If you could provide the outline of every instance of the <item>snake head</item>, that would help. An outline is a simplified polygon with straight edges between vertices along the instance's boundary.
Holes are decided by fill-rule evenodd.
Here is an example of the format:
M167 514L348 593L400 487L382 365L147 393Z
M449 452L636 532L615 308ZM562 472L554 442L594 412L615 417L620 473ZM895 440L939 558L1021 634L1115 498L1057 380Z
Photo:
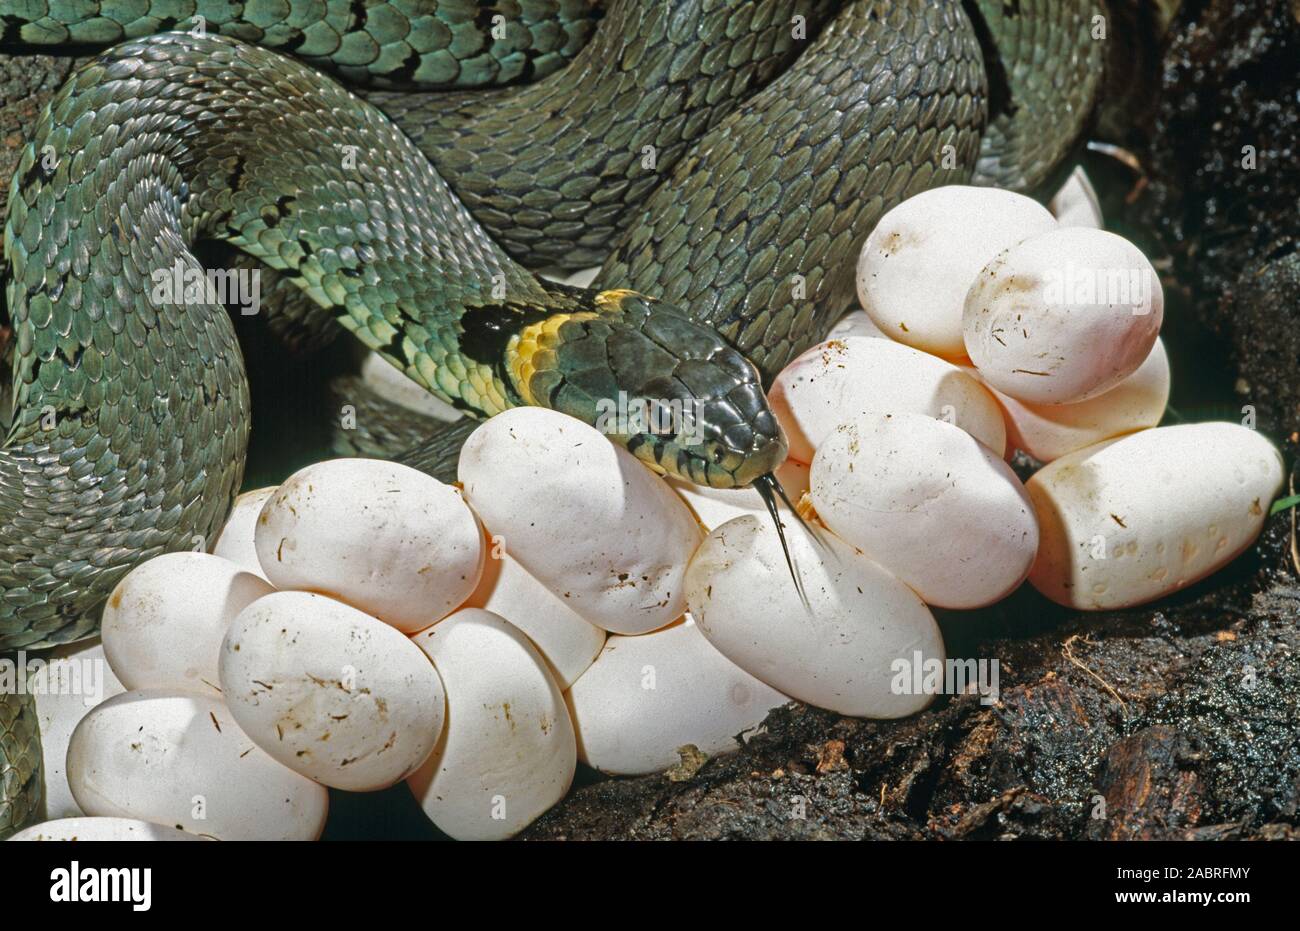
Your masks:
M571 311L552 314L518 331L506 349L511 382L526 402L558 410L588 422L624 446L651 469L701 485L726 488L744 486L769 473L786 458L787 442L767 402L757 369L711 327L697 321L673 305L629 291L583 291Z

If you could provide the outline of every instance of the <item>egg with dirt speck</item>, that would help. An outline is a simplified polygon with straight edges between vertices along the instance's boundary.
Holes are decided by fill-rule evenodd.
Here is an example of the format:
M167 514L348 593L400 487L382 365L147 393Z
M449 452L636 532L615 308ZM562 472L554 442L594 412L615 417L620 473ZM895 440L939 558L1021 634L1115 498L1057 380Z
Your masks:
M322 833L328 808L328 790L274 761L245 734L224 704L216 697L167 689L130 691L103 702L88 713L73 732L67 755L68 782L78 806L89 816L127 818L174 826L193 834L225 840L314 840Z
M981 268L999 252L1030 237L1057 228L1057 221L1048 210L1031 198L1010 191L963 185L950 185L930 189L905 200L882 216L864 243L857 266L857 293L864 309L882 331L899 342L945 358L959 359L965 356L962 325L963 304L966 293Z
M1026 483L1041 526L1041 546L1028 580L1047 597L1069 607L1086 610L1120 609L1147 602L1185 587L1226 565L1257 538L1284 480L1282 455L1262 434L1236 423L1209 422L1149 429L1082 449L1058 459L1038 472Z
M771 687L806 703L847 715L876 718L902 717L923 709L933 696L895 688L895 662L943 662L944 646L939 629L927 606L903 582L829 531L818 529L816 537L796 525L787 525L785 534L802 593L795 586L778 535L770 522L744 515L713 529L692 559L686 578L691 615L710 643L732 662Z
M661 478L596 428L564 414L537 407L519 407L492 417L470 435L460 452L459 473L467 499L489 530L525 569L590 623L614 633L639 634L663 627L682 615L686 607L682 581L685 565L703 535L693 514Z
M326 786L353 791L369 791L389 787L414 771L430 753L443 727L445 700L439 675L423 652L400 631L350 606L316 593L278 592L254 602L234 619L219 652L221 685L232 714L252 740L281 764Z
M1053 405L1023 402L990 388L1002 407L1007 420L1009 447L1020 449L1041 462L1047 463L1077 450L1121 435L1156 426L1163 419L1171 387L1171 370L1163 341L1158 338L1148 357L1136 371L1107 392L1093 398L1074 403Z
M1039 534L1033 508L1019 479L998 455L952 424L918 414L871 414L844 422L819 448L811 470L810 498L819 518L836 534L909 585L928 605L960 609L983 607L1007 596L1025 580L1037 550Z
M544 659L523 634L498 615L468 607L413 638L437 666L447 691L448 723L435 751L407 782L426 815L441 830L459 840L494 840L512 837L566 795L576 768L576 744L572 724L562 695Z
M203 552L180 552L161 555L136 566L117 585L105 605L102 618L103 650L114 672L127 689L164 687L220 693L217 662L221 642L233 618L252 602L274 591L270 583L228 560Z
M1097 229L1076 227L1059 229L1031 238L997 255L977 274L966 296L963 323L966 350L984 382L1020 401L1043 404L1075 403L1106 393L1132 374L1145 362L1159 333L1163 317L1163 291L1157 274L1139 248L1118 235Z
M1005 449L1006 431L1003 415L990 392L973 376L946 361L907 346L877 338L852 336L823 342L802 354L778 374L769 393L770 404L789 440L790 458L809 466L820 443L848 418L873 413L916 413L947 421L961 428L1001 456Z
M258 518L255 539L258 561L276 588L322 592L347 603L409 634L428 626L457 608L476 587L482 570L483 550L479 524L457 490L405 465L372 459L338 459L312 464L292 475L268 498Z

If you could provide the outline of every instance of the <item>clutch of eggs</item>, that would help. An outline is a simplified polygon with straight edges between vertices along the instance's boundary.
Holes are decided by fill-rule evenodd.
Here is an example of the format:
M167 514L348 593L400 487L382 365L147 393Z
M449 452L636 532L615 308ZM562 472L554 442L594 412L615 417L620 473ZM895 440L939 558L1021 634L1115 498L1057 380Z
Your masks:
M499 839L519 832L567 793L578 761L616 776L662 771L687 755L724 753L760 730L767 713L793 699L849 715L890 718L917 713L935 697L898 687L897 662L944 660L944 642L930 608L973 609L1001 600L1026 580L1050 599L1080 610L1115 609L1156 599L1218 570L1254 540L1282 483L1282 458L1267 439L1236 423L1158 427L1170 389L1159 281L1138 249L1104 230L1087 177L1073 176L1048 210L1011 192L948 186L914 197L886 215L864 245L857 276L861 306L775 378L769 398L789 440L790 456L776 474L803 517L781 512L790 564L763 501L753 489L706 489L656 475L593 427L543 408L512 409L480 425L463 447L455 487L398 464L350 458L312 464L273 487L241 494L212 552L165 554L134 569L111 594L103 615L103 646L64 651L111 667L100 704L42 701L47 758L68 763L51 795L53 820L20 836L315 838L327 818L327 787L366 792L406 781L428 819L452 838ZM1004 461L1019 449L1046 464L1025 485ZM387 382L370 362L369 384L381 391Z

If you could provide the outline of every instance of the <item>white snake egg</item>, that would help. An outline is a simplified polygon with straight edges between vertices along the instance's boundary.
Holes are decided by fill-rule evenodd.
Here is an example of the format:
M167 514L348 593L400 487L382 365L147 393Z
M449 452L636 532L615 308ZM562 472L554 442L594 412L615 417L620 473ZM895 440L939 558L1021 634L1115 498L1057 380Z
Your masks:
M1136 371L1151 352L1163 319L1163 294L1159 278L1144 255L1132 243L1110 232L1079 227L1059 229L1032 238L999 254L978 274L966 297L963 325L966 349L984 381L1004 394L1030 403L1055 404L1074 403L1105 393Z
M180 552L161 555L134 568L115 588L105 605L102 618L103 650L116 675L128 689L174 688L220 694L216 664L221 642L233 618L253 601L275 590L268 582L228 560L202 552Z
M265 573L257 556L255 534L258 518L265 503L276 490L275 485L246 492L237 496L230 513L212 549L214 555L220 556L265 579Z
M108 665L100 638L93 638L54 648L46 657L50 664L67 663L66 672L58 672L57 676L67 675L72 683L79 683L79 687L47 689L36 697L45 785L45 814L50 819L72 819L84 814L71 794L66 773L67 752L72 733L80 721L96 704L127 691Z
M806 608L796 592L773 525L754 516L741 516L714 529L696 553L686 575L691 614L702 633L726 657L759 680L793 698L846 715L879 718L904 717L927 706L930 695L901 693L892 688L894 660L944 660L944 645L936 621L919 597L898 579L827 530L820 531L821 545L812 541L807 532L787 523L786 537L807 598Z
M258 559L276 588L316 591L331 595L408 633L427 627L462 604L478 584L484 555L479 524L457 490L405 465L372 459L338 459L313 464L291 475L267 501L258 519L255 537Z
M87 815L129 818L176 826L191 833L227 840L315 840L323 829L328 808L328 790L276 762L243 733L225 705L215 697L166 689L125 692L98 705L79 723L71 738L67 757L69 784L79 806Z
M370 791L393 785L414 771L431 752L444 723L445 695L437 671L416 645L396 629L352 607L316 593L277 592L255 602L234 618L220 651L221 687L230 710L247 735L278 762L324 785L352 791Z
M911 412L945 420L965 430L1001 457L1006 444L1006 430L1002 413L989 391L977 380L949 362L899 343L870 337L853 336L823 342L798 357L777 376L769 393L769 401L788 438L791 459L810 465L818 445L846 419L877 412L892 413Z
M498 615L468 607L414 637L438 668L448 692L448 717L445 733L431 757L407 782L426 814L439 829L458 840L494 840L512 837L566 795L576 767L576 745L572 724L562 695L544 659L525 636Z
M735 665L710 644L690 618L657 632L633 637L611 636L594 664L569 691L568 700L578 738L579 758L588 765L608 774L635 775L661 771L679 762L679 748L690 745L709 757L738 748L737 736L756 730L771 710L787 703L790 699Z
M494 416L471 434L460 451L459 474L468 501L511 556L587 621L613 633L638 634L664 627L685 611L684 569L702 535L693 514L662 480L597 429L566 415L536 407L519 407Z
M1033 509L1021 482L1002 459L958 427L917 413L867 415L843 423L820 445L811 470L810 497L819 517L831 530L910 586L930 606L967 609L992 604L1014 591L1028 574L1038 545L1039 533Z
M1110 438L1156 426L1163 417L1171 388L1171 373L1167 354L1162 340L1158 338L1147 358L1135 372L1108 391L1094 398L1070 404L1048 405L1020 401L989 388L1003 409L1007 425L1009 451L1018 448L1045 464L1067 454ZM977 375L977 370L970 368L970 372Z
M1043 594L1062 605L1085 610L1112 610L1140 604L1184 588L1227 564L1254 541L1283 482L1283 458L1270 441L1252 429L1233 423L1203 423L1154 428L1085 448L1053 461L1026 483L1039 517L1042 544L1028 580Z
M482 608L499 615L521 630L545 657L561 689L566 689L589 668L607 640L605 631L587 622L571 608L565 600L548 589L503 549L497 554L495 546L489 541L489 553L479 586L466 602L465 607Z
M176 828L135 819L110 817L66 817L52 820L33 825L6 839L12 841L202 841L209 839Z
M884 215L865 241L857 265L857 291L863 308L881 330L897 341L954 361L965 357L962 323L965 295L981 269L1003 250L1033 236L1055 229L1058 223L1049 211L1032 199L1013 192L991 188L955 185L935 188L907 199Z

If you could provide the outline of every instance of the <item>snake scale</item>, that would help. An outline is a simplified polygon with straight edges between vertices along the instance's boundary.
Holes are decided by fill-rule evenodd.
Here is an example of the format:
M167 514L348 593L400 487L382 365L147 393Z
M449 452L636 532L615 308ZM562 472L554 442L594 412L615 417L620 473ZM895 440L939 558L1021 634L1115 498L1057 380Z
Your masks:
M6 236L12 409L0 464L0 650L37 650L93 634L104 597L131 567L157 554L213 540L239 487L248 437L248 392L239 348L225 306L203 298L160 302L148 286L156 269L200 270L194 244L218 239L274 274L267 311L289 327L339 324L422 386L479 418L518 404L539 404L592 421L599 400L619 396L700 401L704 443L678 443L671 431L612 437L653 469L722 488L762 481L785 454L785 441L764 399L762 382L822 335L850 299L855 256L882 212L927 187L974 180L1033 191L1052 179L1083 136L1101 79L1103 48L1090 34L1101 0L672 0L612 0L604 10L576 0L0 0L0 47L116 44L77 70L42 114L12 181ZM39 816L41 788L39 738L30 697L0 695L0 836ZM603 264L595 289L576 289L535 278L530 266ZM378 89L385 85L451 88L441 95ZM358 97L318 69L371 88Z

